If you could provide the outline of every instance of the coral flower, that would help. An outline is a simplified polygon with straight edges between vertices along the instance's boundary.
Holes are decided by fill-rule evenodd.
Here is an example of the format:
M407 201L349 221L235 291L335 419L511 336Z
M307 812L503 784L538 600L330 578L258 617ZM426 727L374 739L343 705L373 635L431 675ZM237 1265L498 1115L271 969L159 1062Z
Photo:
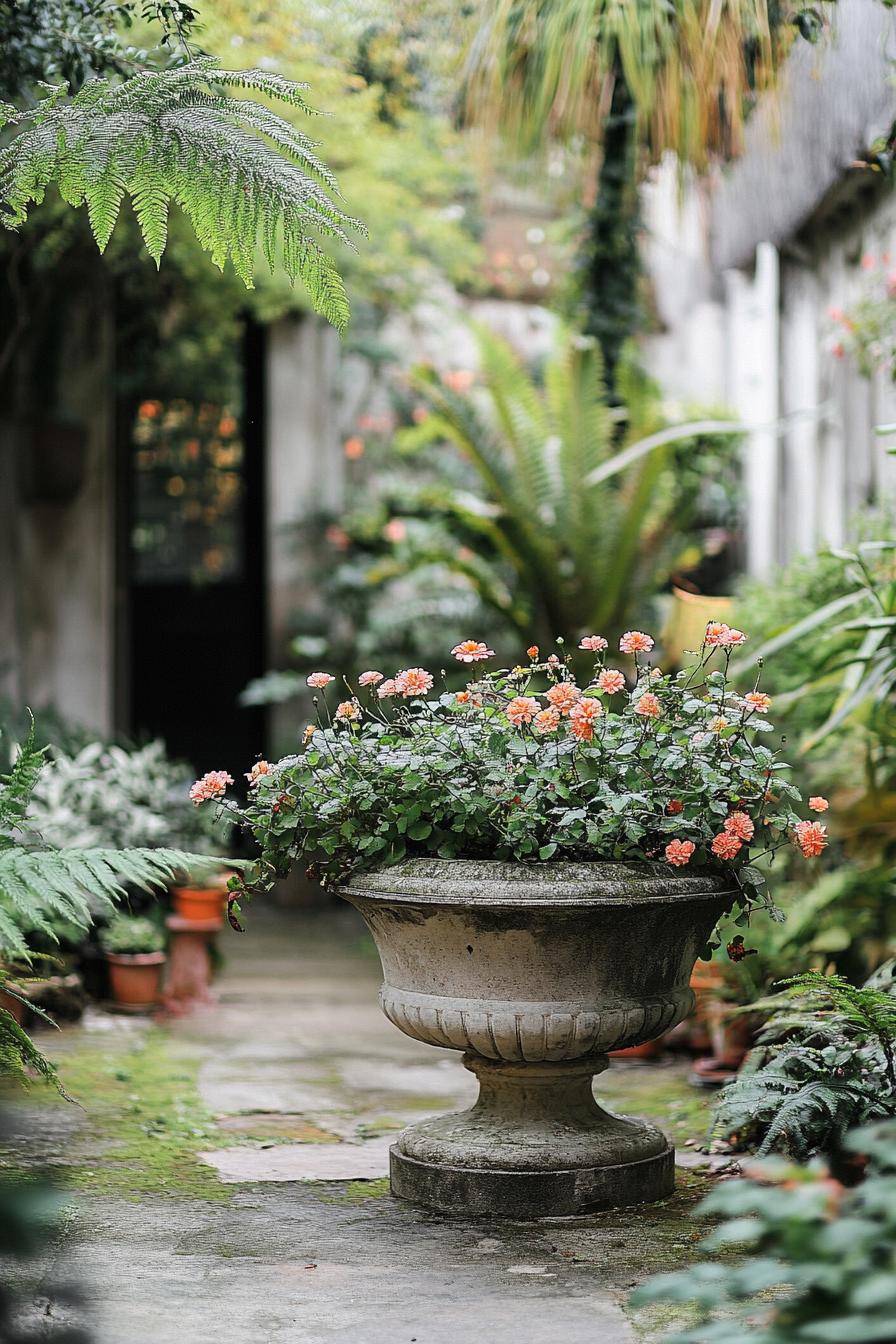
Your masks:
M314 672L307 677L306 684L310 687L317 689L321 689L325 687L335 680L333 676L324 672Z
M376 685L383 680L383 674L378 671L370 670L363 673L359 676L358 683L361 686Z
M704 645L711 647L719 646L725 642L725 636L729 630L729 626L722 622L709 622L706 627L704 638Z
M416 667L399 671L395 678L395 686L398 693L406 698L415 695L423 694L431 689L433 684L433 676L422 668Z
M559 711L553 707L541 711L536 715L533 721L533 728L536 733L543 735L556 731L561 721L561 716Z
M625 688L625 678L622 672L615 669L605 669L599 675L596 683L599 689L609 694L615 694L621 691Z
M639 699L634 707L636 713L651 718L655 718L659 716L661 712L661 707L660 702L657 696L651 692L645 692Z
M743 631L733 628L729 628L720 642L727 647L732 647L741 645L746 642L748 637Z
M309 743L312 739L316 730L315 725L307 725L303 734L303 739L305 744Z
M741 849L743 843L735 836L726 831L716 835L711 846L713 854L720 858L727 859L733 859Z
M829 808L829 803L827 799L822 796L813 796L808 799L808 806L810 810L820 813L826 812Z
M469 663L487 659L494 656L494 652L484 643L471 640L467 640L454 647L451 651L452 655L459 661Z
M538 645L532 645L527 650L527 656L533 661L537 659L540 651Z
M822 823L807 821L800 821L794 828L794 833L798 846L805 857L816 857L821 854L828 844L826 827Z
M580 650L590 651L596 653L608 649L608 641L599 635L589 635L582 638L578 646Z
M710 721L709 728L710 732L716 733L720 733L729 726L728 720L722 716L717 716Z
M349 700L339 704L336 710L335 718L340 721L345 722L358 720L361 716L360 706L355 701Z
M272 773L272 766L265 760L258 760L252 767L250 771L246 773L245 777L249 782L250 787L255 786L262 777Z
M569 714L581 697L581 690L573 683L566 681L560 681L546 692L546 698L551 706L564 716Z
M738 811L729 815L724 824L724 831L744 842L752 840L754 833L754 824L748 814L742 811Z
M594 723L603 713L602 706L595 699L580 699L570 713L570 726L572 734L581 741L589 741L593 739Z
M386 679L377 687L377 694L380 699L392 697L399 694L399 689L395 679Z
M694 842L674 839L665 848L665 857L672 866L683 866L688 864L695 850Z
M671 799L667 804L665 810L668 815L676 815L681 813L684 808L683 800L675 798L677 799Z
M621 652L632 654L640 652L649 652L654 646L654 640L644 632L636 631L628 631L621 637L619 647Z
M744 697L744 702L752 711L764 713L767 712L771 704L771 698L767 694L760 692L749 692Z
M516 696L508 704L505 711L507 719L515 726L520 726L532 722L539 710L539 702L533 697Z
M471 388L475 380L475 375L471 370L459 369L446 372L442 375L443 384L457 394L463 394Z
M227 786L234 783L233 777L224 770L208 772L191 786L189 797L195 805L223 796L226 791Z

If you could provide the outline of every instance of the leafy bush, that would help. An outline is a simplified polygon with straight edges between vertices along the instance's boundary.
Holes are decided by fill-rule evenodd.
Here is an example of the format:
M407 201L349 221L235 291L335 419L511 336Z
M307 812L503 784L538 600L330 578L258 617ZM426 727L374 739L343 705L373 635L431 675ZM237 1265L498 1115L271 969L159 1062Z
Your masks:
M10 771L0 778L0 988L16 996L15 975L33 965L35 936L56 943L59 920L86 931L97 914L110 914L129 886L149 891L163 887L179 874L209 867L209 857L174 849L92 847L88 846L49 848L35 833L29 815L33 795L44 770L49 768L43 751L35 748L33 731L18 750ZM55 1071L6 1008L0 1006L0 1075L24 1076L30 1068L49 1080L57 1081Z
M839 1150L848 1129L875 1118L896 1115L896 996L890 963L865 987L857 988L841 977L810 973L792 978L780 996L754 1006L755 1010L773 1009L739 1077L721 1092L714 1120L714 1129L739 1148L757 1148L760 1157L777 1149L802 1160L818 1152L830 1155Z
M337 883L354 871L419 855L527 860L631 860L676 866L707 864L729 874L743 904L762 899L763 875L751 860L795 841L807 857L822 852L826 827L799 817L790 803L800 797L785 777L787 766L758 738L770 730L763 693L740 696L730 691L725 670L731 646L745 640L742 633L719 624L709 627L699 664L674 676L663 676L642 657L654 643L644 632L625 632L619 650L635 654L633 683L604 663L605 639L587 635L578 646L588 657L592 673L582 688L572 676L571 656L542 658L536 646L528 650L530 665L481 674L463 691L426 699L435 679L422 668L406 669L388 680L372 669L359 679L359 692L331 708L325 689L336 679L321 671L307 679L321 694L318 726L306 729L304 749L273 766L261 761L250 773L252 797L244 817L259 843L264 871L284 874L300 854L315 865L327 882ZM196 803L222 800L231 776L216 770L195 783L191 795ZM484 644L469 640L452 651L462 664L478 663L492 656ZM711 665L721 651L722 668Z
M105 952L117 954L137 954L161 951L166 943L164 933L154 921L148 918L119 913L114 916L99 935L101 946Z
M568 638L583 624L618 636L629 622L644 615L644 607L676 569L699 559L698 522L708 499L706 478L724 481L732 498L737 486L733 435L663 437L664 421L657 391L629 355L618 365L617 382L621 405L611 410L607 403L600 350L593 339L563 332L545 367L543 381L532 378L507 343L483 329L478 331L480 378L439 377L431 367L417 369L412 382L431 412L396 436L396 445L405 452L450 448L475 470L473 490L447 490L432 510L444 525L445 541L436 552L421 557L425 564L437 558L446 568L464 576L484 604L522 636L546 641L559 633ZM422 559L396 549L396 562L420 563Z
M226 850L230 826L224 820L183 808L190 781L189 768L169 759L161 740L137 749L94 741L73 754L57 749L52 750L52 767L43 772L34 787L28 811L28 821L48 845L55 847L87 847L100 845L112 848L167 846L211 853Z
M896 1122L890 1121L854 1131L846 1141L851 1152L868 1156L866 1179L854 1189L845 1189L820 1163L803 1170L774 1159L756 1166L754 1178L723 1181L698 1208L698 1214L726 1220L700 1244L704 1253L739 1250L746 1258L703 1261L681 1272L654 1277L635 1292L632 1303L696 1303L700 1322L667 1338L666 1344L786 1344L891 1344L896 1318L896 1197Z

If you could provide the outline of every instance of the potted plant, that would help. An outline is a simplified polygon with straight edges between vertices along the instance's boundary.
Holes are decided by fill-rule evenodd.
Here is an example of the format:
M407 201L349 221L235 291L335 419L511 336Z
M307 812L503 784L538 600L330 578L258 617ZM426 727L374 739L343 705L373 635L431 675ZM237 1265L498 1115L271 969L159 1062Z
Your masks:
M205 868L195 860L190 871L197 876L196 887L185 881L171 888L175 912L193 920L221 919L226 897L227 873L211 855L225 853L231 827L228 818L183 807L190 777L188 769L168 756L162 741L154 741L135 749L94 741L72 753L53 749L53 768L40 778L30 804L29 818L48 844L56 846L107 847L169 847L211 856Z
M399 1136L391 1154L393 1192L422 1204L471 1214L560 1215L659 1198L673 1190L673 1150L658 1129L606 1113L592 1098L592 1077L607 1066L607 1053L655 1038L683 1019L694 1003L688 980L698 954L711 955L717 921L729 910L743 926L755 905L772 908L756 858L792 841L808 856L825 846L825 827L793 811L799 797L774 749L763 745L769 699L757 690L737 695L727 681L728 657L745 635L712 622L694 668L665 677L650 665L651 637L628 630L619 643L628 672L606 663L607 640L590 634L578 646L593 659L590 677L574 681L570 655L527 650L528 664L474 676L464 692L437 692L434 674L415 666L387 678L374 669L361 675L356 692L327 695L336 678L321 671L310 676L320 712L297 754L253 770L244 818L260 844L262 884L287 871L299 856L361 911L377 943L384 969L383 1010L407 1035L459 1051L480 1082L480 1098L470 1111L417 1123ZM193 786L195 803L224 801L227 775L214 771ZM476 669L493 656L484 643L469 641L453 649L455 658ZM238 914L243 879L232 878L232 915Z
M110 985L113 998L118 1005L133 1010L149 1010L157 1005L161 996L161 979L166 958L164 950L164 934L155 922L148 918L121 913L114 916L100 934L100 941L109 965Z

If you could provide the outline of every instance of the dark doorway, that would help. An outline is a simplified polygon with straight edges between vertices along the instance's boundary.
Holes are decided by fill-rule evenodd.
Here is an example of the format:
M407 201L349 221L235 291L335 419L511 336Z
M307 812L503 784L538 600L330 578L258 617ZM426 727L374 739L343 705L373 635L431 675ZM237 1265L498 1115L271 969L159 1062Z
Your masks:
M127 578L122 593L123 709L126 729L134 738L163 737L171 754L189 761L199 773L219 767L239 777L265 748L265 710L240 707L237 697L249 681L265 671L263 328L248 323L229 396L208 401L180 396L166 400L164 388L151 389L128 404L123 425L122 517L125 521L121 560Z

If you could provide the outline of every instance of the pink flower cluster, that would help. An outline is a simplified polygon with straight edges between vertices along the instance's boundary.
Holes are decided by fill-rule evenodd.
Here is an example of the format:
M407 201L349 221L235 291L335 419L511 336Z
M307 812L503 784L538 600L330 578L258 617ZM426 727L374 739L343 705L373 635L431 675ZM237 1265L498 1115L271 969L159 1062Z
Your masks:
M704 637L704 647L733 647L743 645L747 640L746 634L739 629L733 628L722 622L708 622Z
M221 797L226 793L227 786L234 783L233 777L224 770L209 771L191 786L189 797L195 805Z

